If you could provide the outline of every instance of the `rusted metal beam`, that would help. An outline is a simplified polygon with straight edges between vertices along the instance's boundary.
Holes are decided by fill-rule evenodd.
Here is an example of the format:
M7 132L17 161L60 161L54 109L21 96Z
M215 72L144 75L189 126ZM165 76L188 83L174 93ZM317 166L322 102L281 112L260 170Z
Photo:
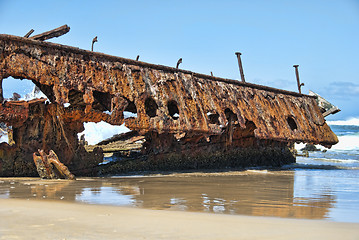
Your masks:
M25 38L29 38L30 36L34 31L34 29L32 29L23 37Z
M56 154L53 150L50 150L48 155L42 150L39 149L38 152L34 152L33 155L33 159L37 169L37 171L40 177L44 179L53 179L60 178L72 180L75 180L75 177L68 169L63 163L61 163Z
M243 70L241 58L240 55L241 57L241 53L239 52L234 53L236 54L238 62L238 64L240 72L241 81L244 82L245 82L244 72Z
M61 36L65 34L70 31L70 27L68 25L64 25L62 26L57 28L40 34L34 36L29 38L29 39L43 41L53 38Z
M341 111L337 106L335 106L325 99L318 94L314 92L309 90L309 94L317 97L317 103L320 108L322 113L323 113L323 117L325 117L332 114L335 114Z
M26 101L7 101L3 103L0 103L0 122L8 123L9 126L21 126L23 123L29 116L29 106L32 106L40 103L42 104L47 100L45 99L34 99L36 100Z

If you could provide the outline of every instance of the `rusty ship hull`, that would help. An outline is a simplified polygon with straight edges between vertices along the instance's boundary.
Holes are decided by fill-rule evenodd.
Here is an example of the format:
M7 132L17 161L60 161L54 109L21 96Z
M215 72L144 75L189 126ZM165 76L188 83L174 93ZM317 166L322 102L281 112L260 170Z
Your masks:
M84 130L83 122L97 122L104 121L112 125L124 125L132 131L131 138L137 139L142 136L143 143L136 151L135 156L124 160L122 154L117 163L102 172L111 174L132 171L217 168L230 168L254 166L278 166L294 162L293 145L297 142L319 144L329 147L337 143L338 139L326 123L321 110L316 101L316 97L254 84L200 74L185 70L118 57L58 44L9 35L0 35L0 82L7 77L31 80L47 97L50 103L46 103L43 99L28 101L1 101L0 110L0 121L12 127L13 143L0 143L0 176L13 176L36 175L36 170L31 155L39 149L54 150L71 171L78 175L98 175L98 165L103 159L103 149L99 146L90 150L80 143L76 135ZM134 113L136 117L124 118L124 112Z

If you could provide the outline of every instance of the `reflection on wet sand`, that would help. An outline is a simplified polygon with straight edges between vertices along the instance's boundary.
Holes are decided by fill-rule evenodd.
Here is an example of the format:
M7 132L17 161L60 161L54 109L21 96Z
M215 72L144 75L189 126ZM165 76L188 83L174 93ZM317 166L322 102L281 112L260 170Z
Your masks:
M315 197L311 196L294 196L294 172L245 171L245 172L210 174L181 174L144 177L116 178L102 178L80 179L76 181L58 180L41 180L28 178L0 179L0 197L7 198L42 199L84 202L88 203L131 206L155 209L166 209L233 214L239 214L261 216L270 216L315 219L323 219L328 217L328 212L335 202L335 195L327 189Z

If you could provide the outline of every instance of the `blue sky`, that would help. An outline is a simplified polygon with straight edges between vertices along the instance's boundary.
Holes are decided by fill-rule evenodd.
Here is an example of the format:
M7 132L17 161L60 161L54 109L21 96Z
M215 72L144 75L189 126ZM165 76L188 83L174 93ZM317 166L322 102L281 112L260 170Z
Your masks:
M290 1L283 0L211 1L95 1L48 1L0 0L0 33L24 36L32 27L36 34L67 24L71 27L70 33L50 41L90 50L93 37L99 36L94 50L108 54L133 59L139 54L141 61L170 66L174 66L179 58L184 58L180 67L191 71L208 74L212 71L215 76L239 80L238 64L234 52L238 51L242 52L242 59L246 81L288 90L297 91L296 82L293 64L299 64L300 80L305 83L302 92L307 93L310 88L341 108L342 112L328 118L328 120L345 119L352 117L359 117L359 109L356 105L359 101L359 0L312 0ZM25 81L18 82L7 80L5 94L12 92L16 88L27 86Z

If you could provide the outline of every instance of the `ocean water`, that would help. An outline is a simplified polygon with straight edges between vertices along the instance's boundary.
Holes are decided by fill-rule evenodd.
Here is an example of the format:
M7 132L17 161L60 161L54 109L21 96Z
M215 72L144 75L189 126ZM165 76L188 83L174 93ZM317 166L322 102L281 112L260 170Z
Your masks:
M285 166L280 170L260 169L250 169L243 171L203 172L161 174L146 176L123 176L100 178L80 178L76 181L58 180L41 180L37 178L0 178L0 198L15 198L30 199L42 201L66 201L87 204L98 204L167 210L204 212L218 214L231 214L324 220L346 222L359 222L359 122L355 119L347 121L336 121L328 122L333 130L339 137L339 143L326 151L309 152L309 157L297 157L297 163ZM296 145L298 150L305 145Z
M325 149L319 146L317 147L325 151L320 151L310 152L308 158L304 157L297 157L297 163L288 167L294 170L295 176L295 196L312 196L314 200L318 196L326 196L332 198L331 206L325 218L338 221L353 222L359 222L359 119L350 119L346 121L328 121L328 124L338 137L339 143L335 145L330 149ZM303 145L299 145L295 147L299 150Z

